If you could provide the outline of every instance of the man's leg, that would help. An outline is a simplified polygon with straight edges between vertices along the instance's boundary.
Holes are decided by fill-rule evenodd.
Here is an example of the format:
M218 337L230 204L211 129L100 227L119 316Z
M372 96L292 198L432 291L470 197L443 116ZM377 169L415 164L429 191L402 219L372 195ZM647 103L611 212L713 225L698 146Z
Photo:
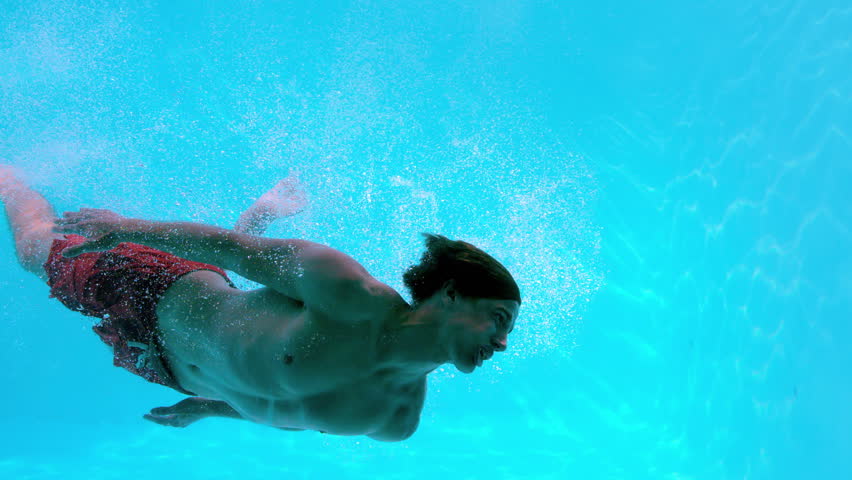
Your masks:
M279 219L297 214L303 210L307 203L306 195L296 175L291 174L264 194L257 200L244 212L240 216L233 229L237 232L258 236L263 235L271 223Z
M59 234L52 232L56 215L51 206L45 198L31 189L18 178L12 168L4 165L0 165L0 200L4 203L7 216L14 238L17 257L23 268L46 281L47 277L43 267L48 257L53 240L64 238Z

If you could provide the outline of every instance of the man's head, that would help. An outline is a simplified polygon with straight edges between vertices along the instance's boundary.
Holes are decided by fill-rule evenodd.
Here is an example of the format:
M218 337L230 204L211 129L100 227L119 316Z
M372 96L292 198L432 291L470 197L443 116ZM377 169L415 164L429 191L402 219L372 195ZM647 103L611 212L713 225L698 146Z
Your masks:
M419 263L410 267L403 276L404 283L411 294L415 308L428 301L442 311L441 317L445 320L444 335L451 361L461 371L469 373L484 360L490 358L494 351L506 350L506 336L512 330L521 302L520 291L512 276L502 264L479 248L462 241L454 241L440 235L424 234L426 238L426 249Z

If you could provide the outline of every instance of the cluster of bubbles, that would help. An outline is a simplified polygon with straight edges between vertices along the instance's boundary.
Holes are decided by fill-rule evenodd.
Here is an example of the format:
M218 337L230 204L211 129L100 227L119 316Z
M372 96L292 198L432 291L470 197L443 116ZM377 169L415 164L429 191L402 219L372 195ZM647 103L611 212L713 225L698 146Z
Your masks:
M546 135L532 135L526 141L502 143L505 130L516 132L522 120L517 118L466 138L452 138L446 146L437 139L417 139L428 149L415 152L405 151L402 145L395 145L396 155L377 156L368 150L359 161L332 153L301 164L302 177L312 197L306 214L272 228L275 235L297 234L331 245L352 255L376 277L403 292L401 276L408 266L417 262L424 247L420 232L438 233L475 244L505 264L521 287L524 303L515 331L510 339L511 355L523 357L540 354L569 355L575 346L576 331L586 304L604 280L599 260L600 232L593 219L596 191L595 179L583 159L548 141ZM274 169L276 161L269 161L263 168Z
M599 259L599 230L593 219L597 186L590 168L517 99L490 83L490 76L471 83L467 64L442 76L432 75L429 65L430 41L415 35L396 37L389 48L360 32L357 20L320 47L329 57L294 69L277 49L248 55L226 49L206 51L177 37L161 39L131 18L143 11L126 10L90 16L67 5L53 9L38 7L15 14L30 21L6 27L12 47L2 52L7 60L39 58L39 64L0 76L5 101L0 117L17 122L0 154L29 173L30 179L61 211L85 206L114 209L127 215L158 219L191 220L231 227L241 211L279 180L296 170L309 197L305 212L272 226L269 235L322 241L355 257L377 278L400 290L403 270L418 260L423 248L420 232L434 232L473 243L503 262L519 282L525 302L511 342L514 356L571 352L585 304L603 282ZM156 55L171 43L178 48L168 55ZM159 77L164 83L146 82Z

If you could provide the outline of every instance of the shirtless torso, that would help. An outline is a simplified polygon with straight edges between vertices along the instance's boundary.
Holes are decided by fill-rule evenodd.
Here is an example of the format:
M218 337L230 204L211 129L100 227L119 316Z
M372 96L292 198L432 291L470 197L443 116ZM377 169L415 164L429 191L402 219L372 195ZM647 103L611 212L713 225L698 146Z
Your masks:
M366 435L380 439L392 439L408 435L416 429L425 398L426 376L412 380L381 360L378 350L380 331L409 305L393 290L375 281L370 293L375 301L365 302L371 311L349 312L320 311L269 288L246 291L231 288L223 277L213 272L201 271L186 276L174 284L159 303L158 317L168 360L182 387L206 398L224 401L246 419L275 427L315 430L341 435Z

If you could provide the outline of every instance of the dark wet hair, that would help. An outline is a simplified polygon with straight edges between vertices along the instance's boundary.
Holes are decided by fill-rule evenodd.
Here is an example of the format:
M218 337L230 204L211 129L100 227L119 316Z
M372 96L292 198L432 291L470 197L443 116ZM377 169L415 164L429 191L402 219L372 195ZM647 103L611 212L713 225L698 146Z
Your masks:
M422 256L419 264L413 265L407 269L403 276L404 284L411 294L415 306L429 298L444 286L447 281L452 280L458 293L465 297L484 298L521 301L519 288L509 271L498 261L474 245L461 241L454 241L440 235L424 233L426 250Z

